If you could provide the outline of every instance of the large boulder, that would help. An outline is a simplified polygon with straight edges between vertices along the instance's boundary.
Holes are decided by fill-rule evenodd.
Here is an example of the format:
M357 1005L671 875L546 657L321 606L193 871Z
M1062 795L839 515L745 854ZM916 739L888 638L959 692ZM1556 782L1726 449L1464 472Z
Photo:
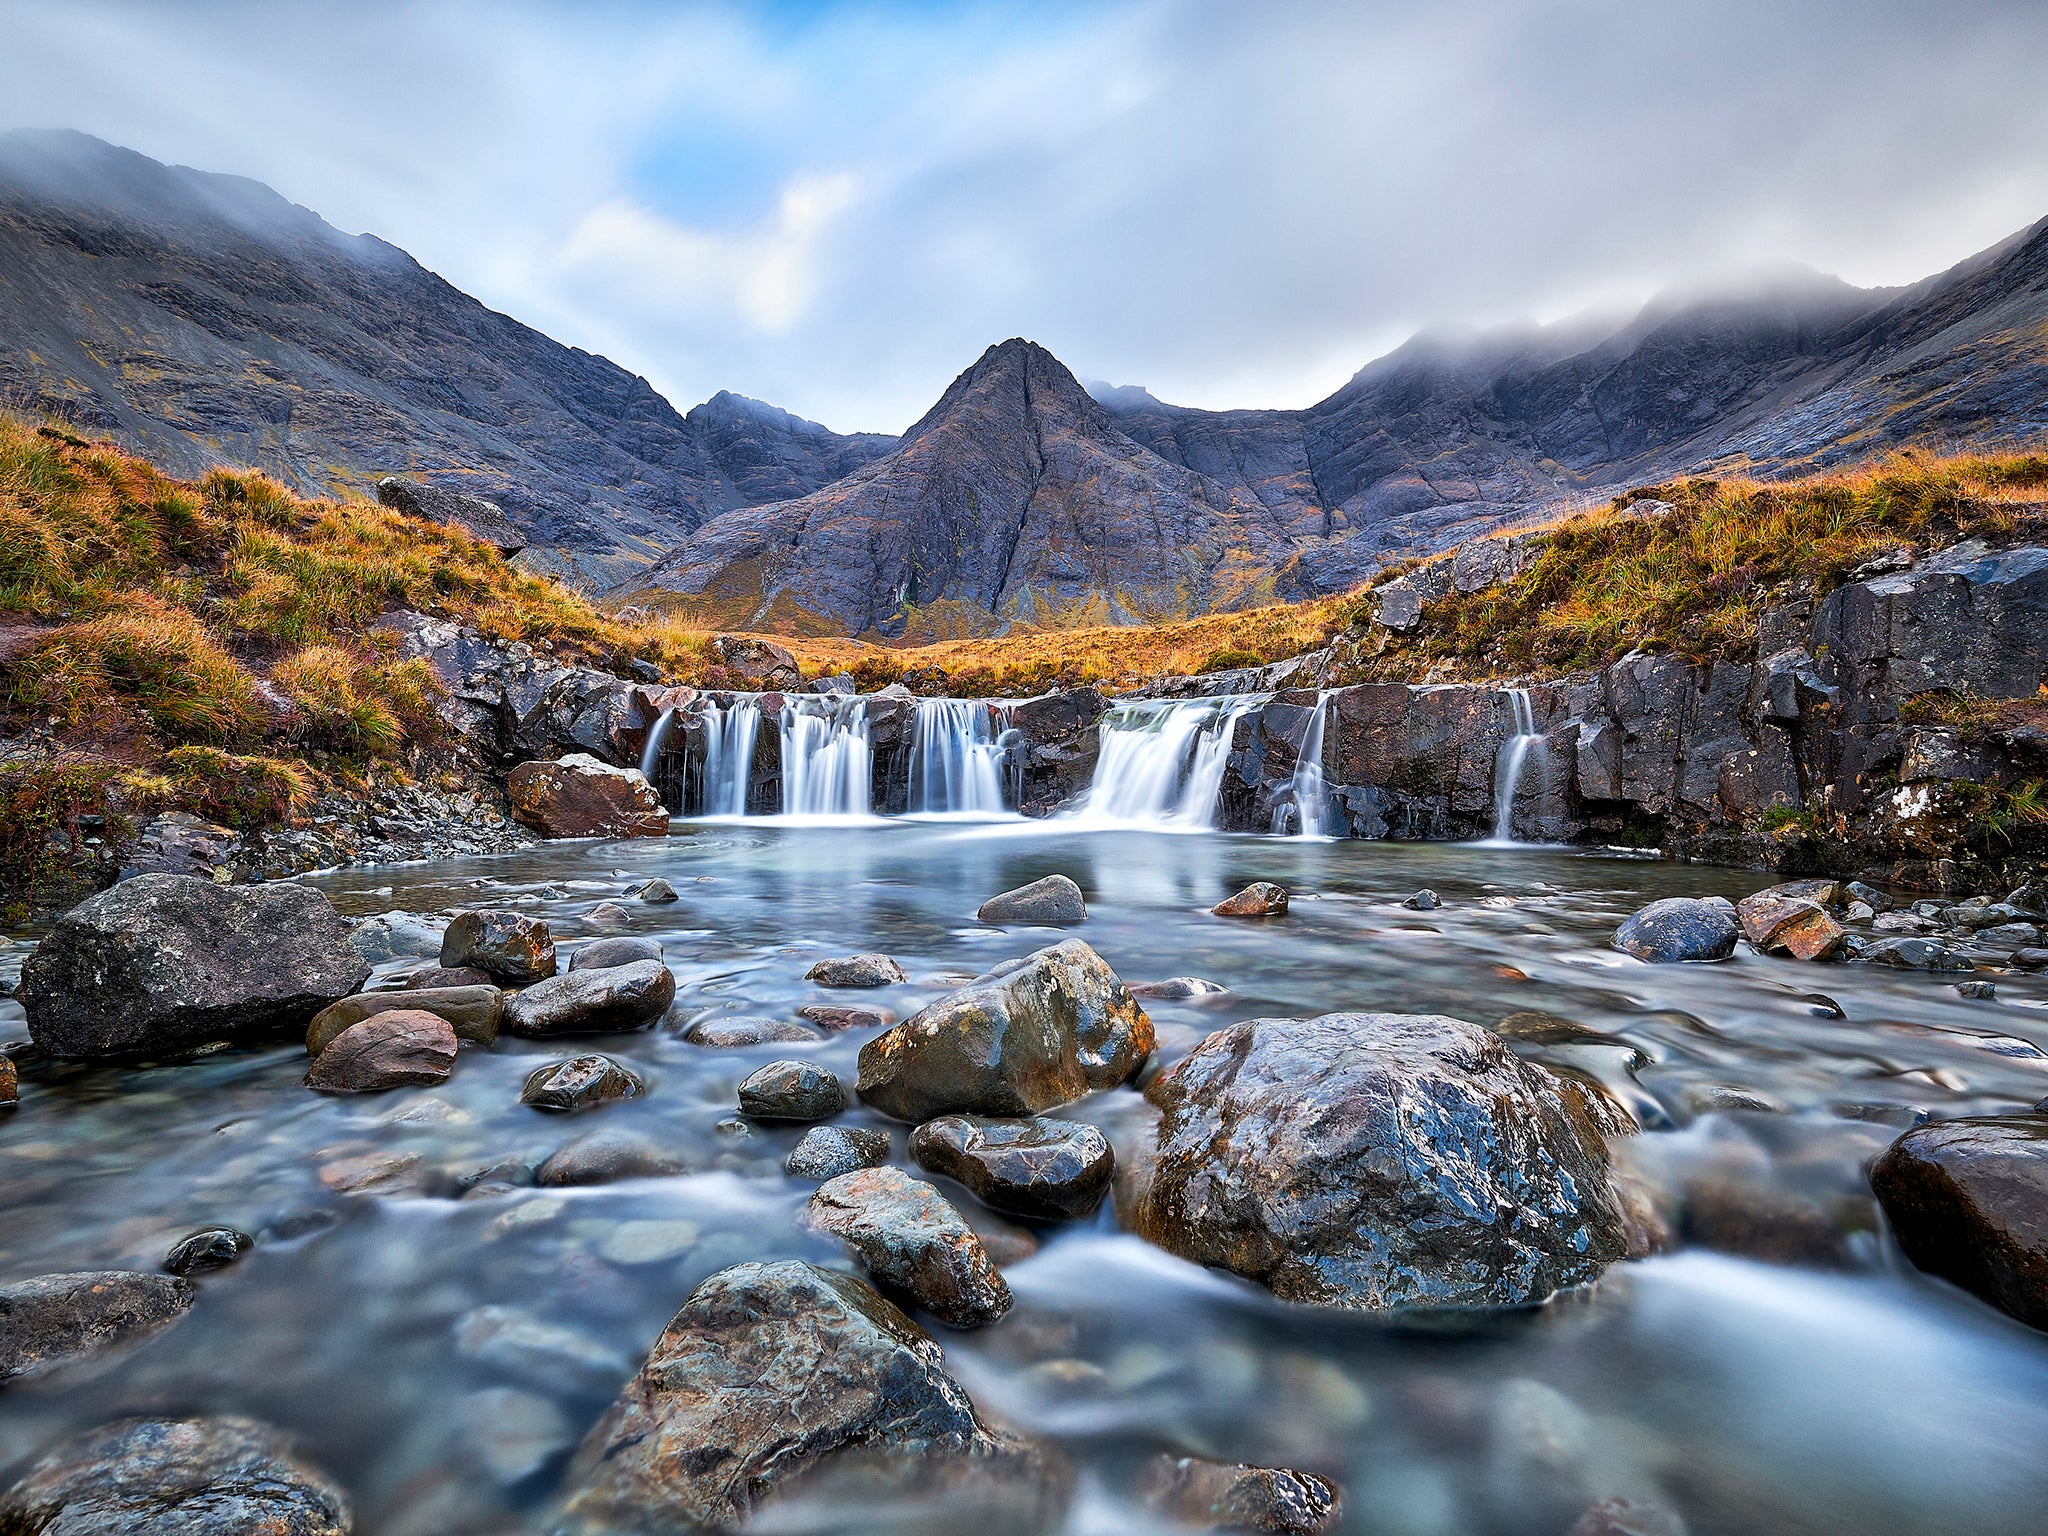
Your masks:
M944 1370L939 1349L926 1333L863 1280L794 1261L740 1264L703 1281L661 1335L640 1370L585 1441L568 1471L566 1512L577 1531L721 1529L747 1524L757 1509L851 1463L870 1476L931 1487L926 1478L1007 1466L1055 1503L1057 1480L1035 1452L983 1426L965 1392Z
M18 990L33 1041L53 1056L86 1059L175 1052L214 1042L300 1026L320 1008L360 990L371 968L349 944L350 925L320 892L292 883L231 887L183 876L153 873L122 882L64 914L23 968Z
M526 539L495 501L441 486L389 476L379 481L376 488L379 501L385 506L441 524L456 526L495 548L508 559L524 550Z
M316 1014L308 1027L306 1045L308 1056L317 1057L344 1031L376 1015L398 1010L425 1011L446 1020L456 1037L487 1046L495 1041L502 1016L504 993L492 984L428 988L408 987L402 992L363 993L341 1000Z
M1093 1125L1045 1117L1011 1120L949 1114L927 1122L911 1134L908 1147L914 1159L926 1170L956 1179L992 1208L1037 1220L1071 1219L1092 1213L1109 1188L1115 1165L1110 1141Z
M675 999L675 976L659 961L650 960L592 970L575 970L540 981L514 994L506 1004L502 1026L509 1034L533 1037L635 1029L661 1016Z
M1036 1114L1129 1080L1143 1065L1155 1046L1152 1022L1107 964L1084 942L1075 938L998 967L973 983L934 1002L861 1048L857 1091L863 1102L897 1119L916 1122L953 1112L1012 1117Z
M1605 1147L1580 1127L1557 1077L1517 1057L1494 1033L1445 1016L1341 1013L1314 1018L1249 1020L1214 1033L1147 1092L1160 1111L1155 1154L1129 1217L1139 1234L1182 1257L1261 1280L1283 1299L1364 1309L1521 1306L1595 1278L1627 1249L1625 1218L1610 1185Z
M844 1173L825 1182L812 1196L803 1215L807 1224L846 1243L884 1288L909 1297L954 1328L968 1329L996 1322L1012 1307L1011 1291L978 1235L934 1186L911 1177L901 1169L885 1166Z
M1086 917L1085 901L1078 885L1067 876L1054 874L1002 893L985 901L977 912L978 919L985 922L1061 925L1083 922Z
M736 686L748 691L788 691L797 688L801 677L798 663L792 653L775 642L757 636L741 635L718 635L711 641L711 650L717 664L730 673Z
M0 1497L0 1531L9 1536L349 1536L354 1524L345 1496L331 1480L299 1459L280 1432L247 1418L218 1417L177 1420L134 1418L101 1425L63 1441L30 1467L24 1477Z
M400 1008L376 1014L344 1029L318 1054L305 1078L305 1085L321 1092L342 1094L381 1091L408 1086L432 1086L446 1081L451 1074L458 1047L456 1034L444 1018L422 1010Z
M1759 952L1806 960L1825 960L1841 954L1847 937L1819 901L1801 895L1789 885L1753 893L1736 904L1738 919L1747 938Z
M1915 1265L1951 1281L2035 1328L2048 1330L2048 1114L1953 1119L1922 1126L1905 1133L1871 1166L1871 1184L1902 1248Z
M0 1286L0 1382L38 1374L136 1343L181 1319L196 1297L196 1287L187 1280L166 1275L127 1271L92 1271L47 1275Z
M549 925L542 919L500 910L477 909L461 912L443 933L439 965L451 969L474 967L507 984L520 985L556 975L557 961Z
M656 791L637 769L613 767L586 753L574 753L555 761L537 760L518 764L507 778L507 794L514 818L547 838L668 836L670 818Z
M1668 898L1650 903L1625 920L1615 932L1613 946L1641 960L1654 963L1722 961L1732 955L1742 931L1733 912L1725 903L1693 898Z

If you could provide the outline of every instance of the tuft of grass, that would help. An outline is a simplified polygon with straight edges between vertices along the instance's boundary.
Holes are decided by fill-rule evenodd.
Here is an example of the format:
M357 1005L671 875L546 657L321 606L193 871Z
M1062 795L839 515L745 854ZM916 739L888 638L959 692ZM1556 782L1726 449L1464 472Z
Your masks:
M301 766L268 756L238 756L209 746L183 746L164 754L160 775L130 777L130 788L146 788L147 797L231 827L259 827L283 822L312 798L314 778Z
M134 702L166 739L176 742L225 742L246 736L261 718L256 679L193 615L144 596L126 611L110 612L53 630L14 670L9 687L11 702L75 728L87 728L112 697Z

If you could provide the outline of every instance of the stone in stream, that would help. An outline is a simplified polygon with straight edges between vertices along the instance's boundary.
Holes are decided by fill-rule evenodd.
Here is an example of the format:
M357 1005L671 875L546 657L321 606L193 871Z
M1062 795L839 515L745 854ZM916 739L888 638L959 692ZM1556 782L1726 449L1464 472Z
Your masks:
M897 1015L889 1010L868 1007L813 1004L799 1007L797 1011L800 1017L829 1032L835 1033L851 1029L885 1027L896 1022Z
M347 1536L354 1529L350 1508L338 1485L299 1459L281 1432L255 1421L231 1416L182 1419L131 1418L104 1424L68 1438L42 1457L0 1499L0 1531L9 1536Z
M685 1171L685 1162L643 1135L617 1128L607 1128L588 1133L565 1144L541 1164L534 1178L543 1187L569 1187L599 1185L631 1178L671 1176Z
M860 1278L787 1260L737 1265L703 1280L657 1340L642 1367L583 1443L565 1476L567 1531L725 1529L742 1526L778 1502L831 1493L840 1471L859 1480L841 1510L882 1496L897 1512L898 1528L1018 1532L1014 1513L1033 1504L1026 1530L1057 1526L1066 1478L1043 1453L981 1423L966 1392L946 1373L937 1345L914 1322ZM943 1501L949 1524L929 1527L903 1496ZM991 1520L967 1518L957 1503L978 1489L994 1501Z
M162 1267L169 1274L180 1277L222 1269L232 1264L255 1243L252 1237L232 1228L214 1227L197 1230L178 1241L165 1257Z
M1677 1515L1661 1506L1620 1497L1602 1499L1587 1508L1565 1536L1688 1536L1686 1523Z
M92 1271L45 1275L0 1286L0 1383L50 1371L139 1342L179 1320L192 1305L198 1290L189 1280L159 1274L125 1271Z
M845 1173L824 1183L811 1197L802 1218L811 1228L840 1239L861 1258L881 1286L908 1296L952 1327L968 1329L994 1323L1009 1311L1013 1300L1008 1286L975 1232L936 1188L891 1166Z
M1732 912L1722 903L1692 898L1669 898L1650 903L1624 921L1614 935L1612 946L1641 960L1656 963L1722 961L1732 955L1742 930Z
M742 1081L737 1092L741 1112L757 1120L804 1122L822 1120L838 1114L845 1108L845 1093L836 1075L812 1063L799 1061L776 1061L759 1068Z
M1255 882L1211 908L1212 915L1227 917L1250 917L1284 915L1288 909L1289 894L1282 886L1268 882Z
M360 989L371 968L349 944L350 926L323 894L302 885L283 883L233 887L175 874L147 874L125 881L85 901L61 917L24 966L17 991L33 1041L53 1057L87 1059L167 1053L302 1025L317 1010Z
M678 894L671 883L659 877L654 877L629 890L628 894L647 904L669 904L679 900Z
M336 1002L315 1015L307 1030L306 1048L309 1056L318 1057L344 1030L379 1014L398 1010L421 1011L437 1015L448 1023L458 1039L485 1045L495 1042L503 1013L504 993L494 985L407 989L399 992L363 993Z
M625 927L631 920L631 913L617 901L604 901L591 908L585 915L585 922L594 927L605 928Z
M1269 1468L1161 1454L1150 1461L1139 1477L1139 1496L1155 1511L1178 1523L1192 1527L1270 1533L1274 1536L1315 1536L1333 1527L1340 1511L1339 1489L1327 1479L1285 1468Z
M12 1058L0 1052L0 1108L11 1107L18 1102L18 1073Z
M789 1175L822 1182L861 1169L878 1167L887 1161L890 1151L889 1133L878 1129L834 1126L816 1126L807 1131L785 1161L785 1170Z
M496 986L492 976L480 967L472 966L451 967L436 965L412 973L404 980L404 991L421 991L466 988L480 986Z
M1975 968L1969 960L1951 950L1938 939L1911 937L1885 938L1864 948L1856 957L1863 962L1897 968L1949 973L1967 972Z
M805 974L805 979L827 988L875 988L903 984L909 979L900 964L885 954L865 953L846 957L817 961Z
M1099 1205L1111 1182L1115 1163L1109 1140L1093 1125L1045 1117L1003 1120L953 1114L928 1121L913 1132L908 1143L911 1156L928 1171L956 1179L991 1208L1040 1221L1085 1217Z
M498 981L515 985L531 983L556 975L557 963L549 925L543 920L513 912L490 910L471 910L460 913L445 930L439 959L443 968L473 967L482 969Z
M1997 997L1995 982L1979 979L1959 982L1955 984L1954 989L1958 996L1970 1000L1993 1000Z
M1851 901L1868 906L1875 913L1883 913L1891 910L1894 904L1891 898L1875 888L1861 882L1851 881L1843 889L1843 894Z
M1438 895L1433 889L1424 888L1401 901L1400 905L1407 909L1419 911L1434 911L1442 904Z
M528 1037L544 1037L570 1033L611 1032L638 1028L658 1018L675 999L674 975L658 961L637 961L629 964L593 970L576 970L541 981L514 994L506 1003L503 1026L509 1034Z
M644 1081L628 1067L603 1054L589 1054L550 1064L533 1071L525 1080L519 1101L537 1109L572 1112L636 1097L645 1091Z
M1746 937L1761 953L1786 955L1799 960L1826 960L1841 955L1846 935L1818 901L1795 893L1792 886L1779 886L1755 893L1736 903L1737 916ZM1795 882L1797 886L1807 886L1813 882Z
M1591 1281L1627 1250L1626 1220L1610 1184L1606 1147L1584 1131L1556 1076L1518 1057L1493 1033L1449 1016L1342 1013L1315 1018L1248 1020L1214 1033L1147 1091L1161 1113L1127 1219L1139 1235L1185 1258L1261 1281L1285 1300L1367 1309L1511 1307L1540 1302L1557 1290Z
M1874 1162L1869 1179L1903 1251L1916 1266L1943 1277L2033 1327L2048 1330L2048 1115L2019 1115L1943 1120L1907 1131Z
M1078 885L1065 875L1050 875L988 899L978 910L977 916L982 922L1061 925L1082 922L1086 917L1085 901Z
M762 1016L716 1015L695 1022L683 1031L682 1037L687 1043L712 1048L739 1048L774 1043L817 1043L821 1038L817 1031L799 1022Z
M402 1008L379 1013L340 1032L315 1059L303 1082L318 1092L341 1094L375 1092L410 1086L432 1086L446 1081L452 1072L458 1046L456 1036L446 1020L435 1014Z
M1170 978L1156 982L1133 985L1129 989L1134 997L1163 1001L1179 1001L1227 995L1229 989L1217 983L1200 978L1183 976Z
M507 777L506 792L513 818L548 839L596 837L624 838L668 836L670 818L656 791L638 770L614 767L586 753L572 753L556 761L534 760L518 764Z
M616 937L592 941L579 946L571 955L569 968L571 972L609 968L645 961L662 961L663 947L657 942L645 938Z
M1128 1080L1143 1066L1155 1045L1152 1022L1107 964L1084 941L1073 939L1006 963L934 1003L862 1046L857 1091L863 1102L894 1118L916 1123L951 1112L1013 1117L1039 1113Z

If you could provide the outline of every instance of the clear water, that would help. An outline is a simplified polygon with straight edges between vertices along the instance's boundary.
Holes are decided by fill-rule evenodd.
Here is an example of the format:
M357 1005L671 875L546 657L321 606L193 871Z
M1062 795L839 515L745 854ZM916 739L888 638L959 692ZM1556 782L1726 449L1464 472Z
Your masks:
M208 1278L189 1318L105 1372L0 1389L0 1477L69 1430L131 1412L247 1412L288 1428L350 1489L365 1534L542 1533L563 1460L700 1278L745 1258L839 1258L792 1220L810 1187L780 1173L795 1130L722 1136L740 1078L767 1059L802 1054L851 1078L863 1031L808 1047L709 1052L658 1031L466 1052L447 1086L338 1101L307 1093L295 1044L224 1052L183 1067L38 1073L0 1124L0 1275L154 1264L191 1227L226 1221L262 1239L236 1267ZM1357 1008L1447 1012L1489 1024L1516 1010L1545 1009L1612 1037L1538 1052L1603 1076L1665 1128L1635 1139L1640 1160L1669 1179L1716 1170L1756 1192L1855 1213L1867 1161L1911 1115L2014 1111L2048 1094L2048 983L2007 977L1997 1004L1962 1002L1940 978L1745 957L1718 967L1643 967L1604 947L1614 923L1648 898L1755 889L1762 875L1539 850L897 824L820 831L756 824L686 827L666 842L588 843L317 880L351 913L516 901L576 940L592 906L657 873L682 892L677 905L633 908L633 931L662 939L680 982L679 1019L715 1010L783 1015L824 995L801 979L816 958L878 948L901 959L913 984L858 997L905 1013L960 979L1056 937L975 923L982 898L1048 872L1071 875L1091 900L1084 936L1129 980L1201 974L1233 989L1219 1000L1150 1005L1169 1057L1235 1018ZM1825 1263L1771 1264L1688 1247L1528 1314L1452 1334L1282 1305L1243 1282L1194 1268L1117 1233L1108 1216L1060 1231L1009 1272L1019 1304L997 1328L936 1337L985 1412L1062 1444L1082 1472L1072 1536L1161 1530L1128 1500L1133 1466L1162 1449L1306 1467L1344 1483L1345 1531L1383 1536L1561 1536L1595 1496L1630 1493L1680 1510L1694 1536L2028 1536L2048 1527L2048 1339L1901 1265L1874 1231L1848 1237ZM692 1163L689 1175L586 1190L450 1199L460 1175L544 1153L600 1124L656 1135ZM564 1121L519 1106L520 1081L536 1064L588 1048L612 1052L647 1077L648 1097ZM395 1198L336 1195L321 1184L323 1163L409 1151L442 1192ZM1285 920L1232 924L1205 908L1255 878L1295 892ZM1698 1113L1706 1089L1767 1095L1783 1114ZM522 1349L488 1342L503 1308L554 1328ZM1110 1123L1132 1098L1115 1092L1071 1111ZM1424 884L1446 900L1427 915L1396 904ZM0 1039L23 1033L18 1006L0 1000Z

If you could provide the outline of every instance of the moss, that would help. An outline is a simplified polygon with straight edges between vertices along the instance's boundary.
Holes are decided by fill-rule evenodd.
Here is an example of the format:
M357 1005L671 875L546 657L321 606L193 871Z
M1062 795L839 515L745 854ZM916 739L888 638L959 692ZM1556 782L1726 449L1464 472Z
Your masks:
M0 923L23 922L37 905L84 896L94 884L80 845L88 835L98 835L111 844L125 839L132 830L125 815L111 803L110 793L122 772L112 764L55 762L0 768Z

